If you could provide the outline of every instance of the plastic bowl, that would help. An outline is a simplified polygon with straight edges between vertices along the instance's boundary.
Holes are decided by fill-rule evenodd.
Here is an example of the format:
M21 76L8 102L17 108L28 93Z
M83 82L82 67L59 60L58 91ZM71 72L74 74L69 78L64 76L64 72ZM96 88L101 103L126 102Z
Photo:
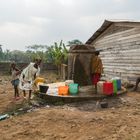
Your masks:
M49 87L50 86L44 85L39 85L39 89L41 93L46 93Z

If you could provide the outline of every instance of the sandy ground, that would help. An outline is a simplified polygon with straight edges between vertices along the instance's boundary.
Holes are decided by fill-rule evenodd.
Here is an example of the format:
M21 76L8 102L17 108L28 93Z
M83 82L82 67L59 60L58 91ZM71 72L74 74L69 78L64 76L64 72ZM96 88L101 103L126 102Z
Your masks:
M107 100L109 104L109 108L103 109L98 105L98 101L87 101L80 103L76 103L66 104L59 106L50 105L35 109L34 111L20 115L15 115L6 120L0 121L0 140L32 140L30 139L39 140L140 140L140 92L128 92L127 94L114 98L108 98ZM9 81L9 76L1 76L0 89L0 114L6 112L9 108L12 109L19 105L24 105L25 102L21 99L20 101L16 102L12 102L13 93L13 89Z

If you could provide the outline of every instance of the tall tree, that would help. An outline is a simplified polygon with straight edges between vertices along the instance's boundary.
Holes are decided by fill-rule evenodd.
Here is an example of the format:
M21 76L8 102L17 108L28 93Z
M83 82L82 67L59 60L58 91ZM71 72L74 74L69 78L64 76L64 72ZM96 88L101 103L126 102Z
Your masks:
M28 56L30 54L31 61L32 60L36 58L40 58L44 61L46 61L45 52L48 48L48 46L46 45L35 45L37 44L25 47L29 50L25 51L28 52Z
M44 51L49 47L46 45L39 45L35 44L35 45L26 46L27 49L30 50L34 51L35 52L40 51Z
M79 45L84 44L80 41L81 40L75 39L71 41L68 41L68 45L66 46Z
M5 61L9 61L10 57L10 50L6 49L6 51L4 53L4 59Z
M4 60L3 59L3 54L2 45L0 45L0 61Z

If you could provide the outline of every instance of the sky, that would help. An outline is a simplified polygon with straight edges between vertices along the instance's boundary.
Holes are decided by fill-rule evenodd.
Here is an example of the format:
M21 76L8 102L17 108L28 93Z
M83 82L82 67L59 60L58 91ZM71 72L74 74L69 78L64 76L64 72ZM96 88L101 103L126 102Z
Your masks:
M26 46L37 44L40 45L50 45L56 42L60 42L61 39L66 43L71 40L78 39L84 43L88 40L91 36L102 24L105 19L129 20L133 20L140 21L140 7L139 9L140 1L138 0L0 0L0 44L2 44L3 50L9 49L10 50L26 50Z

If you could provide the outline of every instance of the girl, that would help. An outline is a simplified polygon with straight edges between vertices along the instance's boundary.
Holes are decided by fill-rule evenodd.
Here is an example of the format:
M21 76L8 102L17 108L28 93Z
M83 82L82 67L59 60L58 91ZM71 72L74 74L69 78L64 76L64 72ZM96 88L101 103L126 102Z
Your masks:
M92 77L90 78L92 78L92 82L95 87L95 93L97 93L97 83L99 82L101 75L103 72L103 68L102 61L99 56L100 52L99 51L95 51L95 53L92 58L91 63L91 73Z
M20 70L17 68L15 63L13 63L15 62L11 63L11 67L10 67L12 78L11 82L14 88L14 99L18 100L19 98L20 100L18 87L19 83L19 78Z

